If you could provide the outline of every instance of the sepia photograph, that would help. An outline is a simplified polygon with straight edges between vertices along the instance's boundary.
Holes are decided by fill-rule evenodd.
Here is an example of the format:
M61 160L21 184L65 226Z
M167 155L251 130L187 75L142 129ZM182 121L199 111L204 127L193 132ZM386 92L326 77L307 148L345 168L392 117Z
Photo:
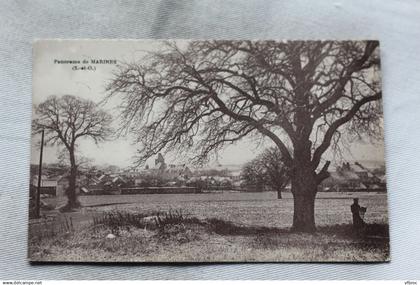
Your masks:
M349 41L225 40L57 40L37 40L33 45L33 81L31 155L29 189L28 259L35 262L389 262L390 254L379 42L375 40Z

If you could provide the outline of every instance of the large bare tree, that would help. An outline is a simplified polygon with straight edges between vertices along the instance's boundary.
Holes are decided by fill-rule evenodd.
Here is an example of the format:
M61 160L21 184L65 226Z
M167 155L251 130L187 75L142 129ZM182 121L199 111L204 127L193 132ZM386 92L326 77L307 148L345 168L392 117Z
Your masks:
M226 145L250 136L268 138L278 147L286 165L291 171L291 185L294 198L294 213L292 229L298 231L315 231L314 205L317 187L328 175L329 161L323 161L323 155L331 146L338 143L344 130L348 134L361 134L368 131L371 136L378 131L378 123L381 117L379 73L379 54L377 41L342 42L330 41L291 41L287 42L269 41L185 41L164 43L162 48L139 61L121 65L108 87L109 96L119 96L121 100L123 126L125 130L137 134L140 162L166 149L186 151L190 154L194 153L193 159L203 161Z
M33 132L38 132L44 129L46 138L45 143L52 145L62 145L67 152L70 164L69 187L66 192L68 198L68 202L65 209L69 209L80 206L76 194L76 185L77 171L76 154L77 142L83 138L90 138L96 143L104 140L110 135L111 131L110 126L112 119L110 115L101 109L92 101L80 98L70 95L62 96L49 96L46 100L35 107L35 114L33 122Z

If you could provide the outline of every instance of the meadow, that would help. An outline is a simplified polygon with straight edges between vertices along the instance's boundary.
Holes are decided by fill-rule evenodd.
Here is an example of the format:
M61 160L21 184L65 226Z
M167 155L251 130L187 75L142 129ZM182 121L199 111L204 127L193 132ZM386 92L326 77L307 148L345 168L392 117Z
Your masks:
M31 261L125 261L154 262L177 261L181 262L196 261L208 262L213 261L225 262L246 261L329 261L345 262L354 261L380 261L389 260L389 249L387 204L386 193L319 193L316 202L316 221L318 232L311 234L290 233L289 228L292 224L293 212L293 201L290 193L284 193L283 199L276 199L276 192L249 193L226 192L222 193L188 194L113 195L101 196L81 196L80 200L84 207L78 212L61 214L54 211L46 214L51 216L51 222L47 222L30 225L29 253ZM158 227L153 223L137 222L121 226L98 222L98 217L102 217L108 213L122 213L128 217L139 215L138 220L148 216L155 217L156 213L181 213L182 217L173 223ZM365 221L370 225L364 233L355 233L351 225L352 218L350 208L353 197L359 197L361 205L367 207ZM51 205L60 205L64 200L53 198L43 200ZM111 233L115 234L114 238L106 238Z

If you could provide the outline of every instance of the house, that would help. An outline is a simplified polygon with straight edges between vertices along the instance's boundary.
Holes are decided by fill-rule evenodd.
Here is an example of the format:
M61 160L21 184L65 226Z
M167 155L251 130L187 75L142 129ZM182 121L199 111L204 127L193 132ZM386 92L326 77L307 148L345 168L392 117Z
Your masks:
M361 182L359 175L353 170L349 163L344 162L342 166L338 166L335 171L331 171L329 177L322 181L321 185L322 191L350 191L357 188L357 189L365 187Z
M171 164L167 169L167 171L163 174L170 180L175 180L173 179L184 180L188 180L193 174L191 170L185 164L181 165L177 165Z
M50 177L44 176L41 176L41 194L44 194L61 197L66 195L66 190L69 186L69 180L67 175L63 175ZM36 175L32 177L31 184L31 188L33 189L37 189L38 185L38 176ZM76 187L76 193L79 193L80 191L79 187ZM76 185L79 185L78 181L76 181Z
M154 165L150 166L146 165L145 169L138 171L138 176L134 180L134 186L139 186L147 181L153 180L170 181L166 183L176 184L176 181L187 181L193 174L189 167L184 164L179 165L173 164L167 164L163 155L159 153L157 157L154 162Z
M386 189L384 176L381 178L377 178L380 176L374 174L370 171L364 167L361 171L356 171L354 166L353 168L348 162L341 165L343 166L338 166L335 171L330 171L330 176L323 181L320 186L322 191L368 191L373 190L378 191L382 191ZM356 162L355 166L361 165Z
M94 184L86 185L89 188L101 188L106 190L107 189L118 189L118 188L127 186L128 183L124 177L120 175L116 174L103 174L96 178L96 182Z

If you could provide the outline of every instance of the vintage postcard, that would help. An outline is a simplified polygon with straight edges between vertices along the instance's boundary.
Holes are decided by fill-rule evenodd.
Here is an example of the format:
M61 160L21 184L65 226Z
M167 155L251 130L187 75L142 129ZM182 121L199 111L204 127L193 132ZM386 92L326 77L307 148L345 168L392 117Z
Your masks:
M30 261L99 262L381 262L390 260L383 127L379 42L374 41L134 40L38 40L33 45L33 109L29 201L29 257Z

